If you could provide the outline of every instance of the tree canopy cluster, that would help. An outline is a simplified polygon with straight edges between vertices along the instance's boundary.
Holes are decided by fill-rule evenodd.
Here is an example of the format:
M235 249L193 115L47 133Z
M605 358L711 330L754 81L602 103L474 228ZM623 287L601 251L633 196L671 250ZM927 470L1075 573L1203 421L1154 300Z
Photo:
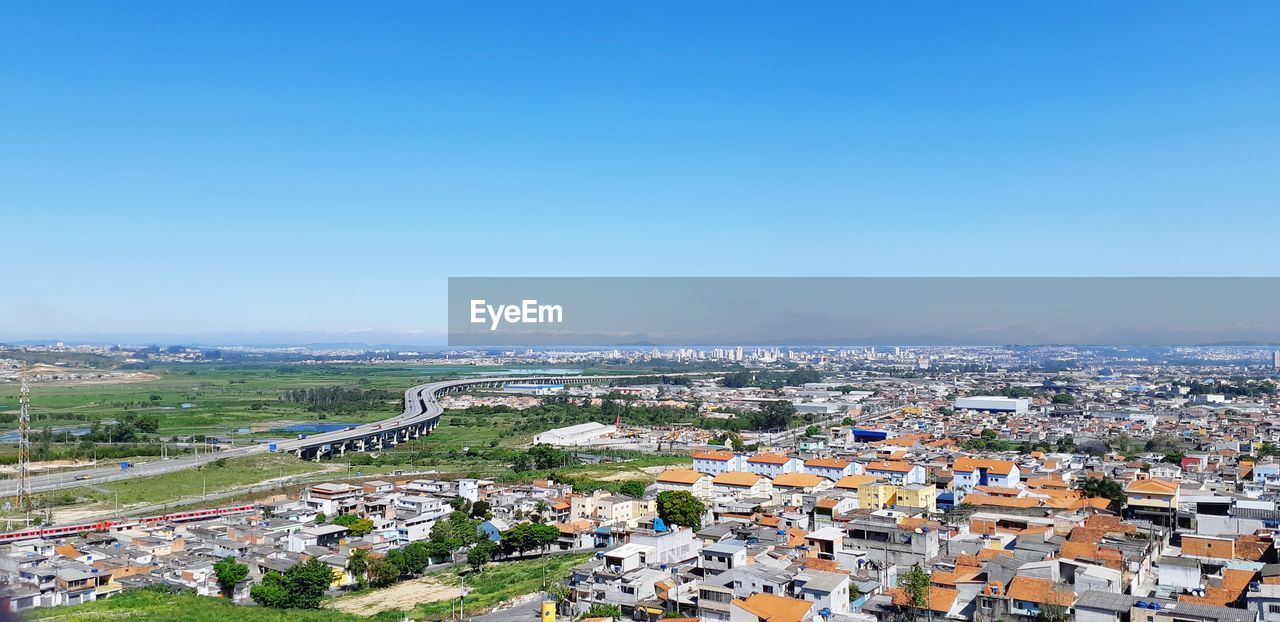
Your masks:
M271 571L264 575L262 581L251 588L251 598L260 605L273 608L292 609L318 609L328 589L336 577L335 569L315 558L296 564L283 572Z
M335 386L319 386L284 390L281 394L281 401L305 405L310 412L345 412L383 407L389 402L402 398L398 393L384 389Z
M702 516L705 510L704 504L689 492L681 490L682 491L666 491L659 493L657 498L658 514L661 519L670 525L676 525L691 528L696 531L702 528Z

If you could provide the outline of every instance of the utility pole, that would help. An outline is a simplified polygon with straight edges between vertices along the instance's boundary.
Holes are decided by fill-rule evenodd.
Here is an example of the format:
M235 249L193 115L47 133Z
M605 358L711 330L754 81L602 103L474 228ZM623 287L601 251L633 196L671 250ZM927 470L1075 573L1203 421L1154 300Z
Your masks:
M18 459L18 473L19 481L16 496L17 506L26 510L31 507L31 484L29 480L30 440L30 425L29 398L30 390L27 379L27 370L25 362L19 376L21 380L20 400Z

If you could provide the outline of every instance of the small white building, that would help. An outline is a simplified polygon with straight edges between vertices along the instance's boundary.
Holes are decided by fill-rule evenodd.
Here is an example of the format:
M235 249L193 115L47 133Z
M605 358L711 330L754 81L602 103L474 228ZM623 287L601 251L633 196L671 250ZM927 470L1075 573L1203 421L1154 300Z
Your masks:
M1030 405L1030 399L1024 398L1012 398L1001 396L972 396L956 398L954 405L955 410L966 410L992 412L1007 412L1022 414L1028 412Z

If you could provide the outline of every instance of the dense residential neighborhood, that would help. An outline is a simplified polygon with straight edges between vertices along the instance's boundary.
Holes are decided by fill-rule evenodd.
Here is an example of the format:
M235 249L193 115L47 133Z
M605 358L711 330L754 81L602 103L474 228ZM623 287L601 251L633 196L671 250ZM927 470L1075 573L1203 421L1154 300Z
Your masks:
M309 483L299 493L251 503L35 536L4 535L0 569L11 612L108 599L134 587L156 586L269 607L311 606L330 596L381 589L445 568L483 568L522 559L574 554L587 560L548 580L541 593L561 615L742 622L920 619L1150 622L1280 620L1280 563L1274 541L1280 522L1280 412L1273 380L1215 377L1211 368L1160 373L1140 366L1103 372L1006 370L914 375L932 357L905 350L877 360L894 373L852 369L837 358L822 361L771 386L762 386L763 373L741 380L725 373L677 381L606 386L510 385L448 396L453 408L593 408L616 403L613 425L575 423L537 433L515 470L593 460L618 477L586 481L544 469L525 479L383 475ZM653 423L646 408L696 414L703 422ZM288 598L306 571L321 582L301 605ZM664 450L661 466L627 469L649 446ZM766 411L780 412L786 427L771 429L758 421Z

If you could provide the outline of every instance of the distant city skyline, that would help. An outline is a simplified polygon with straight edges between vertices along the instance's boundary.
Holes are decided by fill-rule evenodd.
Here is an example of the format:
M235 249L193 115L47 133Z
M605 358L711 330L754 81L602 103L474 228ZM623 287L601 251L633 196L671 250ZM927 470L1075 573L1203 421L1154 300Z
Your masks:
M5 276L0 282L0 340L164 338L177 342L232 336L294 336L304 342L445 343L447 276L1276 276L1275 232L1280 229L1280 72L1280 5L1263 1L1216 6L1195 2L906 4L815 3L802 12L783 4L417 3L175 6L147 1L123 4L7 3L0 7L0 90L6 94L0 181Z

